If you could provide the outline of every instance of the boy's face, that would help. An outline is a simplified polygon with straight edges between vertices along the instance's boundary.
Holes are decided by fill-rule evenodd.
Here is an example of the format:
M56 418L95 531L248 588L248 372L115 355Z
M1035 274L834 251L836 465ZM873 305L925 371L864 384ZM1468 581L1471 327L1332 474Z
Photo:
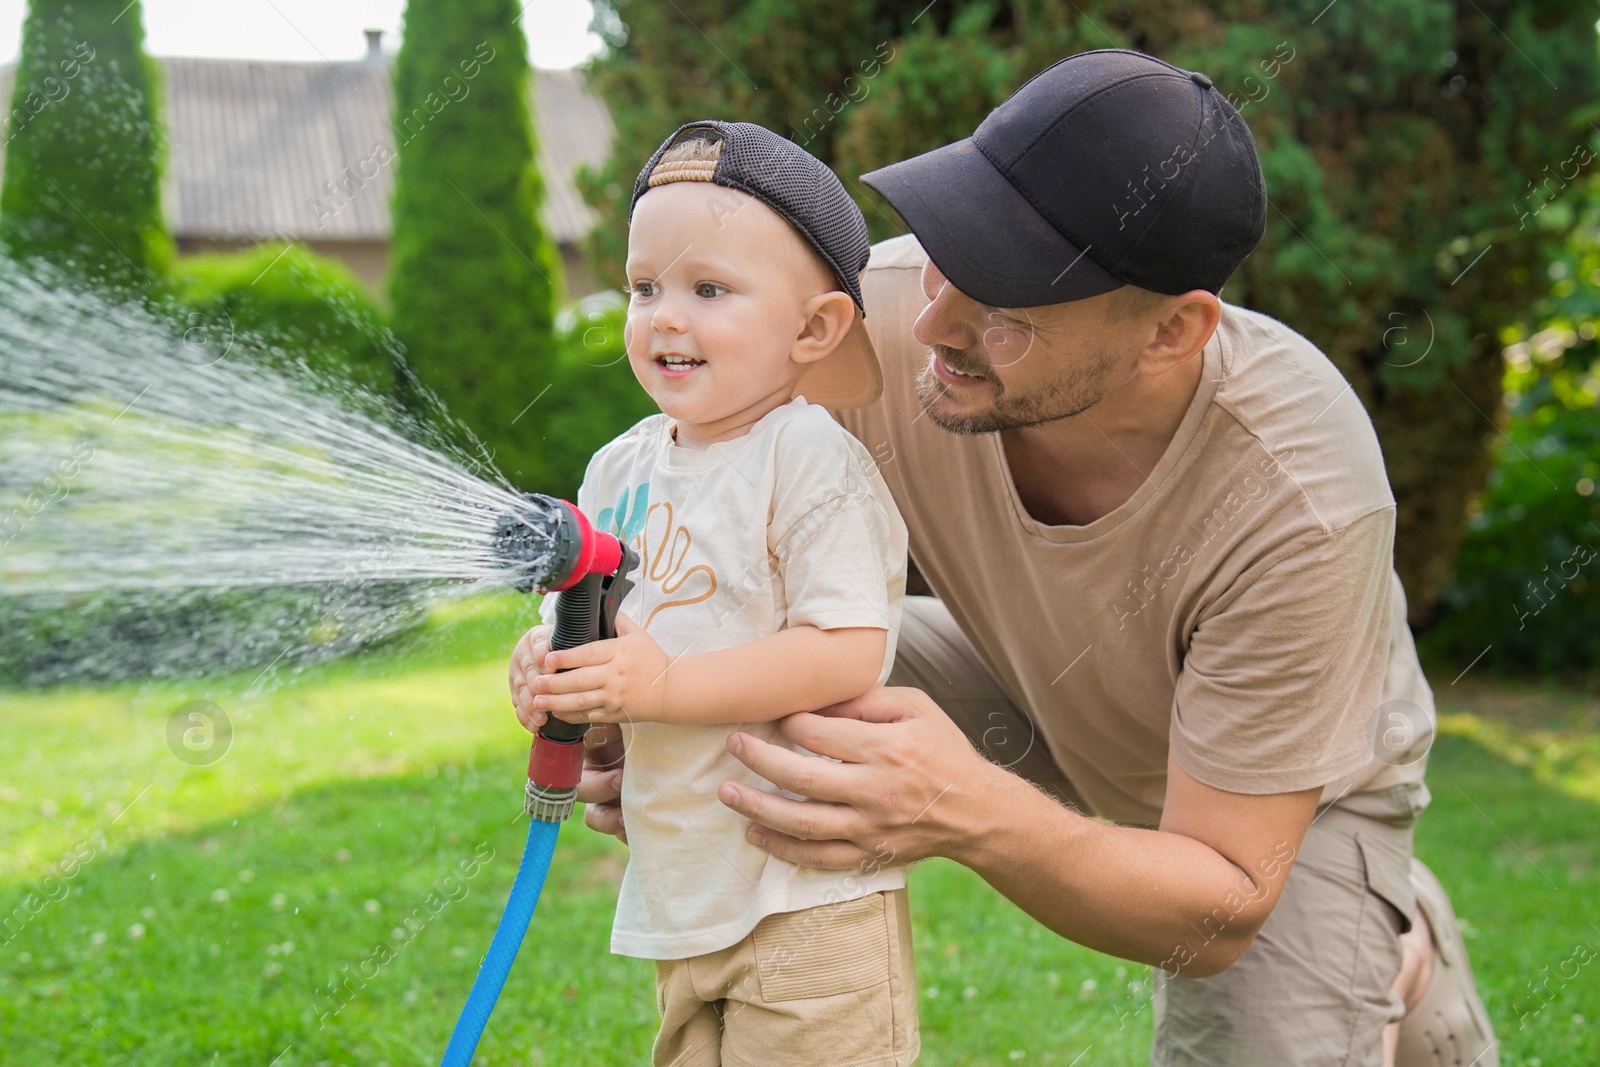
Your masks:
M642 385L664 412L679 421L680 440L704 441L734 436L768 411L787 401L807 364L792 358L797 340L806 332L809 300L838 286L794 229L766 204L741 192L709 182L680 181L651 188L634 206L626 266L630 297L625 336L631 367Z

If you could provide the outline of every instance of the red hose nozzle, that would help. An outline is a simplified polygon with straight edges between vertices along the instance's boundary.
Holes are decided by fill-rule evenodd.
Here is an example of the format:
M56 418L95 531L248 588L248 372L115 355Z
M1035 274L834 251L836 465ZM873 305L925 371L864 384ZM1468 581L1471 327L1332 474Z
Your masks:
M622 558L622 545L614 535L595 530L586 516L568 501L560 500L561 504L566 505L577 528L578 541L577 552L572 564L570 573L558 584L551 584L547 588L553 591L565 590L592 573L609 574L615 571Z
M530 493L523 496L526 507L512 509L499 516L489 547L494 561L506 569L510 585L524 592L567 590L592 574L613 574L621 562L626 551L615 536L594 529L587 517L568 501L546 495Z

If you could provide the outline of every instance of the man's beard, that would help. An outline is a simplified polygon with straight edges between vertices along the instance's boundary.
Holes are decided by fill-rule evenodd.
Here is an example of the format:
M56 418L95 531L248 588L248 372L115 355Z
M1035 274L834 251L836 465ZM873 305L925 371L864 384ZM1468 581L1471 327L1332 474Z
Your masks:
M916 377L917 401L929 419L946 431L967 435L992 433L1031 426L1075 416L1095 406L1115 387L1111 383L1118 360L1113 354L1100 350L1088 361L1074 366L1059 378L1025 394L1009 395L991 374L983 375L999 392L990 409L968 414L949 414L939 410L938 401L948 392L954 392L937 375L930 361ZM961 369L966 361L964 351L935 344L932 353L954 369Z

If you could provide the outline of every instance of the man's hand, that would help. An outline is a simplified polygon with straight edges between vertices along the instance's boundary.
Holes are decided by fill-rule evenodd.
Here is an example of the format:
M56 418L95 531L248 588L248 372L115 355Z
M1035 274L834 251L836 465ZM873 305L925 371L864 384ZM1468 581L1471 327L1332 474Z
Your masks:
M743 763L779 788L813 798L801 803L740 783L726 782L718 792L723 803L753 820L748 838L777 857L807 866L841 869L906 863L939 854L960 860L972 822L962 813L987 790L985 783L1008 773L985 760L928 695L915 687L874 688L861 696L818 711L792 714L779 722L782 735L811 752L843 760L839 763L800 754L738 731L728 737L728 750Z
M582 776L577 791L577 799L585 805L584 820L587 826L599 832L612 835L627 844L627 838L620 798L623 773L624 749L619 728L612 724L602 723L591 726L584 738L586 749Z
M636 625L625 613L617 613L617 637L544 653L541 670L531 681L532 711L549 713L569 723L661 721L666 708L666 686L669 657L648 632Z

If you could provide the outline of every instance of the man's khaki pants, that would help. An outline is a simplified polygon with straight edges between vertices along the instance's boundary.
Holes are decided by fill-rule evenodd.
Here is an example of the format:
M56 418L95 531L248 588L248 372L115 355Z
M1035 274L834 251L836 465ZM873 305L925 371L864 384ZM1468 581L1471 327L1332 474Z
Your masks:
M1232 967L1210 978L1172 977L1152 968L1154 1031L1151 1064L1229 1067L1380 1067L1384 1026L1403 1017L1403 1002L1390 991L1401 967L1400 935L1410 929L1416 895L1409 878L1414 820L1430 799L1419 781L1384 792L1346 797L1319 810L1307 833L1279 902L1252 944ZM932 597L907 596L890 685L924 689L986 756L1082 811L1084 807L1025 713L1008 699L942 603Z

